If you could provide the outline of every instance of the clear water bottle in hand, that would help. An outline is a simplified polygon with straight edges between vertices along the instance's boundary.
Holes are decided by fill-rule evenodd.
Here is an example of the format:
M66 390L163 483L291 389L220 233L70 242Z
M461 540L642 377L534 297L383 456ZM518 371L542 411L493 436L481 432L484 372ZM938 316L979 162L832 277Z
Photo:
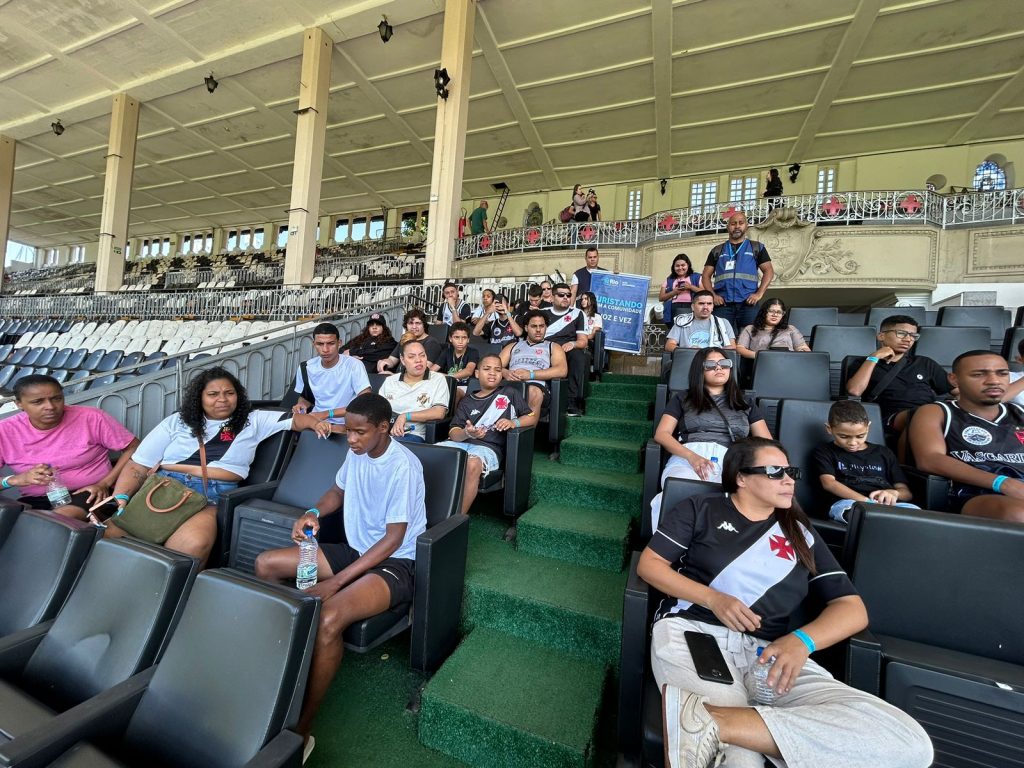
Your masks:
M309 589L317 584L317 577L318 569L317 562L318 542L309 526L304 529L305 538L299 545L299 560L296 575L296 587L301 590Z
M722 483L722 472L718 457L710 457L711 468L708 472L706 480L709 482Z
M70 505L72 501L70 492L60 479L56 469L51 468L52 472L51 478L47 486L46 495L53 509L64 506Z
M753 666L752 675L754 682L753 700L750 704L756 704L768 706L774 705L777 697L777 692L768 684L768 676L774 664L774 656L763 664L756 662ZM757 655L760 660L764 647L757 647Z

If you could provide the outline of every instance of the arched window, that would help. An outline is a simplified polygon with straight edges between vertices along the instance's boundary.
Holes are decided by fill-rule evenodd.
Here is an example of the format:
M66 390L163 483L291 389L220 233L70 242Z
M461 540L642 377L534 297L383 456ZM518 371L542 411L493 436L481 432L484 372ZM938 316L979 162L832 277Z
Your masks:
M1005 190L1007 185L1006 173L997 163L991 160L986 160L977 167L974 176L973 183L973 187L980 191Z

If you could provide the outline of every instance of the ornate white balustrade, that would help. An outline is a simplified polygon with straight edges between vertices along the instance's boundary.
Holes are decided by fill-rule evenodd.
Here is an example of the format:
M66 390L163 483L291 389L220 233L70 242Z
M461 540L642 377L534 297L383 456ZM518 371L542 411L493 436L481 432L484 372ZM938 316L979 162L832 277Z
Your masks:
M1014 224L1024 222L1024 189L993 192L977 192L945 195L925 190L862 191L812 195L793 195L747 203L739 202L662 211L638 220L546 224L492 232L456 240L455 259L468 259L499 253L596 247L638 247L654 241L723 232L730 214L745 211L750 225L761 225L774 215L790 217L819 226L829 225L926 223L942 228L983 224Z

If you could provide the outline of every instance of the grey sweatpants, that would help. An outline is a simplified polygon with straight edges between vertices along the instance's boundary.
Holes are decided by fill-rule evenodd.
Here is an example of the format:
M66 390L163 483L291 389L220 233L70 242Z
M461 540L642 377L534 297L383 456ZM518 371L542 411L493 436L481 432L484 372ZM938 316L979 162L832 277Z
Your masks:
M785 760L771 759L776 765L798 768L926 768L932 764L933 754L930 738L912 717L878 698L837 681L817 663L809 658L790 692L777 698L774 706L754 706L774 739ZM754 684L750 671L756 662L756 648L768 642L726 628L671 616L654 624L652 644L652 668L659 687L668 684L708 697L711 704L729 707L747 707ZM706 681L697 677L683 633L688 630L714 635L735 681L730 685ZM763 768L763 756L749 750L733 746L724 746L726 761L722 764L731 768Z

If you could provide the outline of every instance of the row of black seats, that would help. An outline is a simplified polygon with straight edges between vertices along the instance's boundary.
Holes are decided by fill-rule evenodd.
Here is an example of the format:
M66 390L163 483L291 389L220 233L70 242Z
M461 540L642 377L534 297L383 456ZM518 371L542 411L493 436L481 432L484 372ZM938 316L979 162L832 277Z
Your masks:
M28 319L11 318L0 321L0 336L20 336L28 332L59 333L67 333L73 326L75 322L65 319Z
M865 326L876 329L885 318L898 314L912 317L922 328L935 326L978 327L989 329L992 348L1002 344L1007 328L1024 326L1024 305L1015 311L999 306L948 306L935 311L926 310L922 307L874 307L865 315L858 313L840 313L836 307L795 307L789 310L789 322L808 337L815 325Z
M881 697L917 719L933 739L936 765L1024 767L1024 614L1008 605L1009 598L1024 589L1024 525L930 511L857 504L840 547L833 547L867 605L871 627L844 644L813 654L816 660L848 684ZM660 695L650 669L650 626L661 595L636 575L639 553L634 554L625 594L622 626L618 720L620 749L647 767L662 767L664 751ZM711 491L707 484L673 477L666 484L662 509L669 509L688 496ZM806 617L794 615L792 627L802 626ZM807 616L815 616L821 606L808 606Z
M320 601L294 590L267 584L233 570L211 570L196 577L197 561L184 555L127 538L97 541L95 527L48 512L30 510L0 517L0 766L56 765L107 768L118 766L298 766L303 740L293 732L302 700L318 624ZM216 738L204 737L213 722L218 724Z
M120 350L113 351L63 348L20 348L5 358L3 346L0 346L0 360L5 360L0 370L0 391L7 393L12 391L15 383L25 376L35 374L50 375L63 385L66 393L72 394L106 385L115 381L151 373L174 364L165 353L158 351L145 355L141 352L134 352L126 355ZM132 368L119 374L97 375L128 366ZM97 377L89 382L81 381L91 376Z

